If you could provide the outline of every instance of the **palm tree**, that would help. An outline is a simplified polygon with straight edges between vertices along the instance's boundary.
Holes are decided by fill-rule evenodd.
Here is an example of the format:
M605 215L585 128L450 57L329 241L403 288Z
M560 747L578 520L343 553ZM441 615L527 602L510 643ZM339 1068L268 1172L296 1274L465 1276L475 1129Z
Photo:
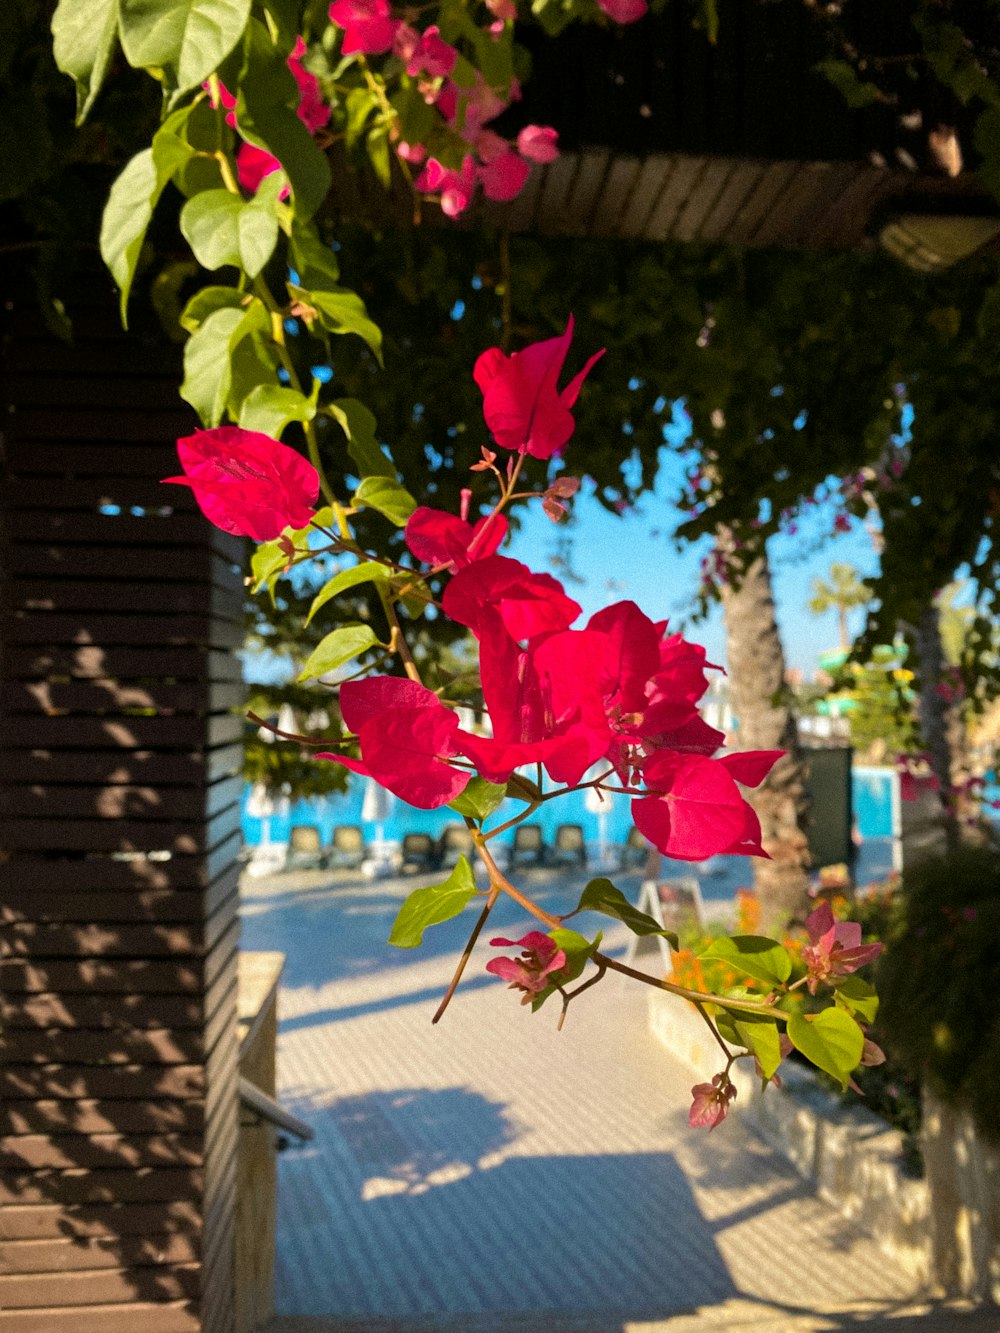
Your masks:
M852 608L865 605L872 600L871 590L860 578L856 568L848 563L835 562L831 565L829 583L817 577L813 582L813 595L808 604L808 610L817 615L822 615L832 608L837 610L839 631L839 647L846 650L850 647L851 639L848 628L847 614Z
M727 660L733 709L739 723L738 740L740 750L779 749L786 752L761 786L747 794L760 820L763 845L771 859L754 861L754 887L762 907L762 918L771 926L804 917L809 910L808 871L811 860L808 839L809 802L795 719L785 687L785 661L777 620L766 549L762 546L721 590L727 638ZM717 540L724 551L732 549L731 534L722 529Z

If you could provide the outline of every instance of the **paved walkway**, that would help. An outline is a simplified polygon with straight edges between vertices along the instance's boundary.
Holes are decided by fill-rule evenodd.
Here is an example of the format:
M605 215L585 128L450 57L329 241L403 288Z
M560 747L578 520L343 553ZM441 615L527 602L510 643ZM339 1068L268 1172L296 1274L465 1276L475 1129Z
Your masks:
M812 1196L787 1164L733 1119L708 1135L685 1125L692 1076L646 1033L644 989L611 976L572 1006L563 1034L556 1033L554 1005L534 1016L482 968L491 951L481 942L457 997L438 1027L429 1022L472 918L432 928L421 950L399 951L384 944L394 913L418 880L366 884L310 874L245 882L244 945L288 954L280 1008L279 1096L316 1128L316 1141L281 1156L276 1299L280 1315L340 1316L348 1329L483 1331L524 1329L614 1333L653 1326L684 1311L715 1312L712 1328L749 1328L758 1315L778 1318L772 1329L799 1329L810 1312L850 1308L868 1316L904 1307L913 1285L864 1237ZM521 932L529 923L514 905L500 904L487 934ZM557 880L548 883L542 900L555 907L570 900ZM607 935L611 946L623 946L623 928Z

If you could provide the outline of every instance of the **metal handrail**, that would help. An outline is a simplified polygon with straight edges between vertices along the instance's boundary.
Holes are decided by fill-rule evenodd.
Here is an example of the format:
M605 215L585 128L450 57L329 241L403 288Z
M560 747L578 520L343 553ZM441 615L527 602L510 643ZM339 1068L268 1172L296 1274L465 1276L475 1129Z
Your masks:
M239 1096L241 1103L272 1124L304 1141L311 1141L315 1136L315 1131L311 1126L285 1109L275 1100L248 1079L241 1076L239 1080Z

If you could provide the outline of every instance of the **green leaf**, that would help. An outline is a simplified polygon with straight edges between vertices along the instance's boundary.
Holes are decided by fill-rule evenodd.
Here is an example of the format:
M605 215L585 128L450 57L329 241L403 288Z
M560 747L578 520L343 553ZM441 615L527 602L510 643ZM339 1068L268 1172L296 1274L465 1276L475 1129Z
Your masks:
M343 570L332 578L317 594L312 603L305 624L309 623L317 611L330 600L351 587L368 582L388 583L392 573L385 565L372 561Z
M593 941L589 941L583 936L567 928L561 927L548 932L549 936L566 955L566 963L564 967L551 975L555 977L559 985L565 987L581 975L591 957L599 948L603 935L599 932ZM553 983L537 994L532 1001L532 1011L536 1012L550 995L555 992L557 986Z
M357 506L371 508L384 515L397 527L403 527L417 506L415 500L401 484L388 477L370 476L363 480L354 494L353 503Z
M377 644L378 640L370 627L363 624L357 623L341 627L326 636L315 648L298 677L300 681L316 679L333 670Z
M119 0L121 39L126 58L133 67L169 71L173 88L179 93L195 88L216 71L243 35L250 14L251 0Z
M777 942L767 937L743 935L728 937L719 937L700 953L700 958L714 958L724 960L743 973L772 985L780 985L787 981L791 971L791 959L786 949Z
M310 292L304 288L289 284L289 290L293 298L314 309L320 326L327 331L337 335L355 334L368 344L378 361L382 366L382 335L380 330L368 316L364 301L354 292L345 288L341 288Z
M298 275L300 285L310 291L339 290L339 266L334 251L320 239L312 223L304 223L296 217L290 240L290 265Z
M315 404L297 390L278 385L263 384L253 388L242 403L239 416L239 425L245 429L258 431L278 439L291 420L303 423L311 420L315 414Z
M849 1075L857 1067L862 1055L864 1039L861 1027L842 1009L830 1007L814 1015L790 1015L787 1024L787 1034L797 1050L819 1068L846 1086Z
M241 416L243 403L258 386L277 387L276 377L280 359L279 351L273 340L270 313L260 300L254 299L246 309L243 320L233 333L230 342L230 385L227 403L228 412L236 421Z
M220 309L227 308L241 308L247 298L246 294L233 287L215 285L204 287L193 295L187 303L180 317L181 326L190 333L194 333L209 315Z
M245 318L241 310L229 307L218 309L209 315L188 340L184 353L184 380L180 390L181 397L197 410L204 426L213 428L221 421L229 393L231 380L230 340Z
M881 91L877 85L869 81L862 81L852 65L845 60L830 59L819 62L815 69L826 78L841 95L849 108L860 109L882 99Z
M329 404L326 410L340 425L348 439L348 452L358 466L360 477L365 478L374 476L385 477L395 481L397 477L396 471L391 461L380 448L375 433L376 419L367 407L357 399L341 399Z
M252 18L246 29L246 55L236 112L241 134L251 142L269 151L278 159L290 182L296 218L310 219L328 195L332 181L328 160L298 116L299 89L287 65L288 50L273 44L266 26Z
M479 891L471 868L466 858L462 855L447 880L441 884L418 889L407 897L396 918L389 937L389 943L401 948L411 948L422 944L424 932L428 927L457 917Z
M756 1056L761 1066L764 1079L771 1079L781 1064L780 1031L777 1020L756 1017L744 1014L730 1016L739 1041Z
M238 217L238 246L243 268L250 278L258 276L273 255L278 239L279 227L276 209L281 191L285 188L287 181L283 171L274 171L264 177L252 199L244 205Z
M100 240L101 255L120 289L122 322L126 326L128 297L149 223L160 196L170 178L191 158L192 150L173 130L181 121L176 115L169 119L154 137L151 148L143 150L131 159L112 186L102 217ZM182 119L186 112L178 113Z
M839 980L835 989L836 1000L851 1013L857 1015L867 1023L875 1022L879 1006L879 998L874 987L860 977L852 975Z
M51 25L54 40L53 49L56 66L75 80L77 91L77 126L84 121L101 87L116 44L118 17L117 0L59 0Z
M378 97L366 87L356 87L349 92L344 100L346 114L345 131L345 141L348 151L352 149L363 134L367 120L379 107Z
M672 948L676 950L679 946L677 934L663 928L650 916L640 911L605 877L590 880L583 891L575 911L593 911L622 921L634 933L639 936L662 935L670 942Z
M506 793L506 786L492 783L476 775L469 782L461 794L453 801L449 803L448 808L461 815L480 821L488 817L504 800Z
M367 153L375 175L384 189L388 190L391 185L391 157L388 136L388 127L383 122L375 126L368 134L366 142Z
M196 195L185 204L180 214L180 229L202 267L213 270L226 266L240 267L239 218L244 206L240 197L223 188L208 190Z
M252 556L251 564L253 577L251 592L256 594L262 586L270 585L273 600L273 580L285 570L289 560L288 552L279 538L259 545ZM282 536L294 546L296 553L304 554L309 548L309 538L314 529L311 525L301 529L286 529ZM331 507L325 507L315 513L315 523L326 527L333 521L333 513Z

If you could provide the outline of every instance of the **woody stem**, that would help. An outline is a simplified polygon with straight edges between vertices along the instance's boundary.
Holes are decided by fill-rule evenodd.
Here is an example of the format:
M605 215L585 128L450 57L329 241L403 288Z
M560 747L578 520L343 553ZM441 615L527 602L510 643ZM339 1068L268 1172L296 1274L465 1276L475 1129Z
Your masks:
M462 954L453 976L439 1006L432 1019L432 1024L437 1024L446 1010L454 993L457 988L481 931L499 895L500 890L497 886L493 886Z

